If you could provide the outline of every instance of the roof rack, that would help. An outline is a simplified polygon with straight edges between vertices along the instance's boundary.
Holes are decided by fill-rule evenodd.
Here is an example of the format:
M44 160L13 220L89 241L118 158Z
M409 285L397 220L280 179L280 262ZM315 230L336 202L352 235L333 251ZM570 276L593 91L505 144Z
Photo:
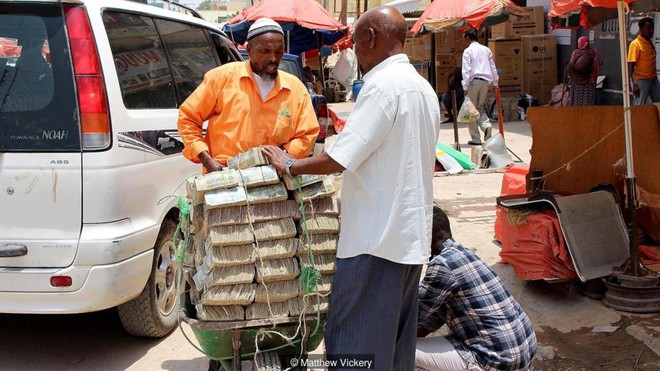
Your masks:
M162 4L164 9L174 11L181 13L190 15L200 19L204 19L197 11L187 6L177 3L175 3L169 0L129 0L132 1L137 2L149 5L154 5L158 3Z

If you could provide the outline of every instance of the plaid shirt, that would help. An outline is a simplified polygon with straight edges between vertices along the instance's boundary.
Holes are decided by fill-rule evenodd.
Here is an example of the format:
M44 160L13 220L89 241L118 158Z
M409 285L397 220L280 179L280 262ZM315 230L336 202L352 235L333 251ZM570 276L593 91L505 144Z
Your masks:
M452 239L443 242L440 254L434 257L428 265L427 271L419 289L419 326L431 332L436 331L446 323L450 331L448 340L466 361L477 364L487 370L521 370L531 368L534 355L537 349L536 338L529 318L503 285L496 273L472 252Z

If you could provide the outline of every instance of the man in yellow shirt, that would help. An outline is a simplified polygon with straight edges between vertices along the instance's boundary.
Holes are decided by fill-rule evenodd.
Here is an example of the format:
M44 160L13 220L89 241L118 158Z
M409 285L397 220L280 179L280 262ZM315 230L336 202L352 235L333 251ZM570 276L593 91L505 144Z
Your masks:
M230 63L207 72L202 83L179 108L178 129L185 147L182 153L187 159L203 165L205 173L221 170L229 158L259 145L272 145L283 148L294 158L305 158L313 148L319 131L319 127L309 94L301 81L294 76L277 69L285 49L282 27L271 19L261 18L250 27L247 38L249 61ZM208 119L207 135L203 135L203 124Z
M646 104L649 97L653 103L660 102L660 84L657 78L656 63L656 52L653 39L654 27L654 22L652 18L647 17L642 19L638 22L639 30L639 34L636 39L631 42L627 59L628 63L629 75L632 81L634 100L634 105L642 105Z

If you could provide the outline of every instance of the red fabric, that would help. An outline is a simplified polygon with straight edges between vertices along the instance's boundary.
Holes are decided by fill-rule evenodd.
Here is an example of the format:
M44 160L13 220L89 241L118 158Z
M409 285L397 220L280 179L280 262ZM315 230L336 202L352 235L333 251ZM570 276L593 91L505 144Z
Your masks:
M328 109L330 118L333 122L335 133L339 134L343 129L345 125L346 121L340 118L330 109Z
M529 164L516 164L507 168L503 176L501 191L501 196L520 194L526 194L526 176L529 171ZM502 231L502 220L498 217L495 221L494 229L496 238L501 241Z
M313 0L264 0L259 3L246 9L230 20L228 24L234 24L244 20L254 21L260 18L266 17L281 22L294 22L305 28L324 30L346 30L348 27L342 24L318 2Z
M584 7L592 7L613 8L617 8L617 0L552 0L550 5L549 14L550 17L560 17L577 11ZM629 4L637 0L623 0Z
M520 9L515 4L508 0L433 0L417 21L412 28L411 32L416 33L420 30L423 24L426 19L446 19L459 21L463 20L469 25L474 28L479 28L486 18L492 14L494 6L498 3L502 3L508 8Z
M639 245L638 247L640 254L641 262L645 265L651 265L660 264L660 258L656 252L656 248L652 246L644 245Z
M529 171L529 164L515 164L506 169L503 178L501 192L501 196L511 195L518 194L526 194L526 176Z
M501 220L501 229L502 235L500 239L502 246L500 257L504 261L512 266L516 275L519 279L528 280L576 279L577 277L570 255L567 250L555 211L544 211L529 215L524 224L512 224L507 217L507 210L498 207L497 218Z
M609 13L605 16L602 12L592 25L589 21L589 13L593 8L616 9L617 7L617 0L552 0L548 14L549 18L558 18L565 17L572 13L580 13L580 25L584 28L590 28L600 22L617 17L616 13ZM623 0L629 4L634 2L637 0ZM638 12L643 10L637 9Z

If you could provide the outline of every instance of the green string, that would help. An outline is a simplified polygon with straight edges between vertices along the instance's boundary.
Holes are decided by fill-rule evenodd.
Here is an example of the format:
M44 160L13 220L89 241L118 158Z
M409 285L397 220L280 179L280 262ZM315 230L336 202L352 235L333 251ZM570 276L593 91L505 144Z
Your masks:
M310 261L310 267L301 267L301 272L300 279L303 285L305 296L313 292L317 292L318 283L321 277L320 272L316 266L313 253L311 247L311 240L306 221L307 220L305 210L304 201L301 196L299 203L299 207L301 214L302 226L307 246L308 254ZM314 336L318 332L321 327L320 300L319 295L316 295L316 314L317 314L314 328L310 336ZM300 195L302 192L302 187L298 177L294 177L294 183Z

